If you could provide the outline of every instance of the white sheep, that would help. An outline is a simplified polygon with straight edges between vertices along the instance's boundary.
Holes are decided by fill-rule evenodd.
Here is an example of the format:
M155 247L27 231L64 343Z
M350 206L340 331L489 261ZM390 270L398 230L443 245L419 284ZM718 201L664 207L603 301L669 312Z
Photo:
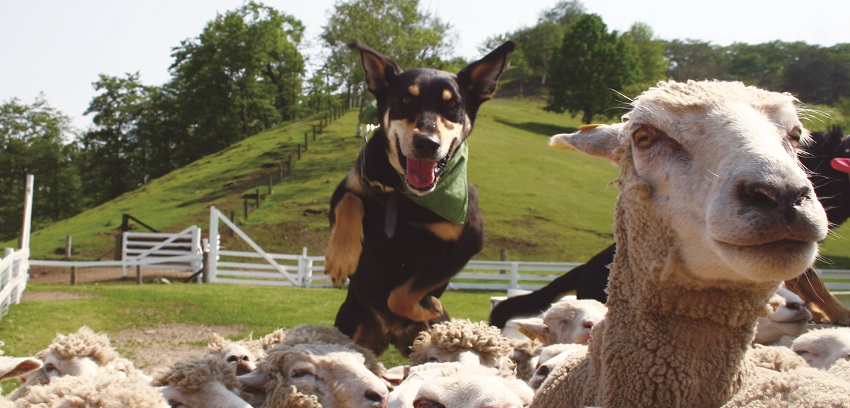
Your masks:
M542 347L540 351L535 370L532 375L528 380L528 384L532 389L536 390L556 367L565 361L569 356L578 352L583 353L587 351L587 346L583 344L569 343L558 343Z
M203 408L207 407L226 408L250 408L250 404L240 397L239 392L241 385L237 379L235 367L216 356L206 356L198 358L190 358L174 363L170 368L154 375L153 386L163 387L162 394L172 406L187 408Z
M14 401L14 406L18 408L69 408L80 407L103 408L164 408L175 407L175 405L169 404L163 396L160 389L153 387L142 377L128 376L120 372L99 372L92 375L75 376L67 375L51 379L49 383L30 386L27 393ZM218 405L206 405L211 408Z
M94 375L101 372L110 372L121 371L127 376L140 376L146 379L150 379L135 368L129 360L121 358L111 345L108 336L104 333L97 333L87 326L82 326L77 332L66 335L58 334L49 347L36 355L43 363L43 367L30 374L24 384L9 395L9 399L18 399L27 393L29 387L36 385L47 384L51 379L62 376L83 376Z
M827 369L833 365L837 360L846 360L850 359L850 328L844 327L836 327L811 330L795 338L790 348L796 353L803 357L811 366L816 368Z
M570 299L555 302L538 318L520 318L512 319L522 333L531 338L540 340L543 345L566 343L587 344L593 327L604 319L607 312L605 304L593 299Z
M391 392L387 401L386 408L442 407L465 408L492 407L517 408L528 406L533 397L533 391L526 383L493 367L479 366L472 366L459 362L450 362L446 363L428 363L410 367L410 372L406 379Z
M781 285L770 299L768 303L770 309L767 315L758 318L754 343L768 345L777 344L790 345L790 340L804 332L812 318L812 314L806 306L804 301L800 297Z
M616 253L610 271L606 319L595 327L586 353L557 367L537 391L533 407L620 406L837 406L846 405L850 384L806 366L785 372L759 368L745 358L755 334L756 319L767 312L767 302L781 281L797 276L812 265L828 229L825 213L796 157L795 147L809 137L798 116L795 97L730 82L706 81L681 83L669 80L637 96L621 124L583 127L573 134L552 136L552 145L570 147L611 160L620 165L619 191L614 218Z
M367 369L367 356L351 346L316 341L288 346L281 343L270 350L266 358L254 372L239 377L239 381L247 387L266 393L265 407L283 406L281 401L270 398L288 398L290 387L295 386L297 391L305 395L313 395L317 397L318 403L327 408L369 408L382 407L386 402L388 387L378 374ZM379 372L383 373L383 365Z
M232 341L214 333L213 338L208 344L205 354L206 356L217 357L231 364L235 367L237 375L245 374L254 370L258 361L264 359L266 355L262 340L255 340L250 337L236 341Z
M474 322L464 319L453 319L448 321L432 325L428 330L421 332L413 342L409 359L410 365L414 366L431 362L460 362L470 365L480 365L496 368L510 374L514 374L516 363L512 360L514 350L509 340L501 335L501 330L484 322Z

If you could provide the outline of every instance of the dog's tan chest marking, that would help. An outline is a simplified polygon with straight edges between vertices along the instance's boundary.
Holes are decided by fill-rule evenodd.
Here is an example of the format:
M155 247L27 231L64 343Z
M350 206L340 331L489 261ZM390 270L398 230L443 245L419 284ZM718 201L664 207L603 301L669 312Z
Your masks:
M335 287L341 287L346 279L355 273L362 250L362 243L364 236L362 222L364 214L364 208L361 199L352 193L346 193L334 209L336 219L331 231L331 235L326 256L326 268Z

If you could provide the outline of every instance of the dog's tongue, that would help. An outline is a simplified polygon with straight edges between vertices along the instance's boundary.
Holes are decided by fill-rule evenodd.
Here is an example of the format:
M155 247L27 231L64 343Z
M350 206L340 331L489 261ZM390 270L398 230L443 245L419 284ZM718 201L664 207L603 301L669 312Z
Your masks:
M435 177L435 169L438 162L433 160L420 160L408 158L406 159L407 180L413 187L423 189L433 184Z

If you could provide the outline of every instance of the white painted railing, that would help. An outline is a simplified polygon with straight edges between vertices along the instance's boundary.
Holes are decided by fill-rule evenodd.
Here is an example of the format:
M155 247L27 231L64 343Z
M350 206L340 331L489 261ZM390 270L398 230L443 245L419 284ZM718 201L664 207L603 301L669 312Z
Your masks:
M6 248L0 263L0 318L8 312L9 306L20 302L28 280L28 249L24 249L14 250L10 248Z
M122 261L131 262L123 264L122 276L127 277L127 267L134 261L138 261L148 258L167 258L160 262L144 264L151 268L176 269L188 270L193 273L200 271L203 267L201 240L201 229L193 225L177 233L131 232L124 232L122 238ZM176 257L185 255L190 256L187 261L175 261Z

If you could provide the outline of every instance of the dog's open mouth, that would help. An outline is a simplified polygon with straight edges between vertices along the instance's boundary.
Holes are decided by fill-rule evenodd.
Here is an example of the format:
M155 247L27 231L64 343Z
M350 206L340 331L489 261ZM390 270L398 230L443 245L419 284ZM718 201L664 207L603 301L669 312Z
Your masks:
M400 145L397 146L399 160L404 170L406 180L410 188L423 192L431 190L435 187L439 176L446 167L450 160L454 152L454 141L447 156L440 160L415 159L404 156Z

